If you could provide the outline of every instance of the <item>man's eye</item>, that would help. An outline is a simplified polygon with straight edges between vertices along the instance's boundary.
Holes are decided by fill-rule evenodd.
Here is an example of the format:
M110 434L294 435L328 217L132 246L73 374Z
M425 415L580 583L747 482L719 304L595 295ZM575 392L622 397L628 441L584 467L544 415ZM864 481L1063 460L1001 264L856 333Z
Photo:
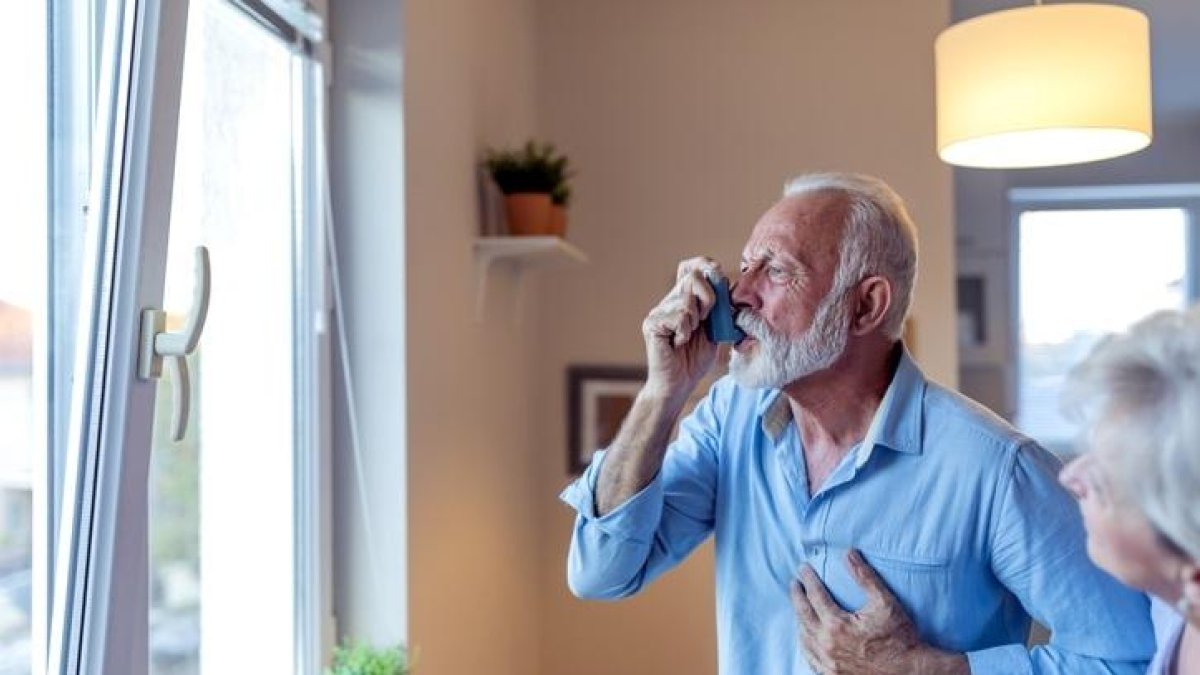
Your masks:
M781 267L772 265L768 267L768 273L771 278L775 280L782 280L787 278L787 271Z

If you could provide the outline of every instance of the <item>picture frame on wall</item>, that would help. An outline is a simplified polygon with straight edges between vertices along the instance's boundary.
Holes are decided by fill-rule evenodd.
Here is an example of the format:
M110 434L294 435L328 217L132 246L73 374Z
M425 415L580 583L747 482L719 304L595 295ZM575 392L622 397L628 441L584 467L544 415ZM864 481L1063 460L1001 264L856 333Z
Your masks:
M614 438L646 378L645 366L621 365L570 365L567 370L567 423L568 443L567 471L572 476L581 474L590 463L595 451L607 447Z
M1009 283L1009 272L1006 260L1001 256L961 256L958 261L956 285L957 299L957 327L959 354L963 363L967 365L981 365L1003 363L1005 359L1007 340L1005 330L1008 314L1005 304L1005 291Z

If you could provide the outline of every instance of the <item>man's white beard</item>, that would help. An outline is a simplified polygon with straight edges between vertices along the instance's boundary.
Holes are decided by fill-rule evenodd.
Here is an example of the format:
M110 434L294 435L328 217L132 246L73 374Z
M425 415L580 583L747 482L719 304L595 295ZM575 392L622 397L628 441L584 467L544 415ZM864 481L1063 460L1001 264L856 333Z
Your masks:
M843 299L844 293L835 287L822 301L808 330L799 339L790 339L771 329L763 318L745 309L738 317L737 324L758 342L753 353L747 355L731 349L729 369L731 374L740 385L751 388L779 388L832 365L844 353L849 333L849 306Z

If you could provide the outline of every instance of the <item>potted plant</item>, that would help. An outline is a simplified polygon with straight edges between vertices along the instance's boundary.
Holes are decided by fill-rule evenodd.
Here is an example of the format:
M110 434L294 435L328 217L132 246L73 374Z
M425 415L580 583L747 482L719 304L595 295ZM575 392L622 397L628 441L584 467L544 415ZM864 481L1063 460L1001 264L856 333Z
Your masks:
M356 642L335 647L331 667L325 670L325 675L409 675L411 671L408 656L404 647L376 648L361 642Z
M567 223L567 210L571 196L571 190L565 174L560 182L551 193L551 209L550 232L553 236L564 237Z
M553 144L536 142L530 139L521 149L488 150L485 159L485 165L496 184L505 197L505 209L510 235L544 235L552 233L552 195L559 186L565 183L569 173L568 160L565 156L558 154Z

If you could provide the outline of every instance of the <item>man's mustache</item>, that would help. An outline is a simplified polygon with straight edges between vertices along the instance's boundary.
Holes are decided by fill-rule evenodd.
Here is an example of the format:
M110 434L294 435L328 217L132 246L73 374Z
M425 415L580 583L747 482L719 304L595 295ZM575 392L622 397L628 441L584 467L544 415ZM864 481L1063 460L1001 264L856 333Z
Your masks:
M774 333L764 319L759 315L751 310L746 309L739 312L735 318L736 325L744 331L747 335L756 339L760 339L764 336L770 336Z

